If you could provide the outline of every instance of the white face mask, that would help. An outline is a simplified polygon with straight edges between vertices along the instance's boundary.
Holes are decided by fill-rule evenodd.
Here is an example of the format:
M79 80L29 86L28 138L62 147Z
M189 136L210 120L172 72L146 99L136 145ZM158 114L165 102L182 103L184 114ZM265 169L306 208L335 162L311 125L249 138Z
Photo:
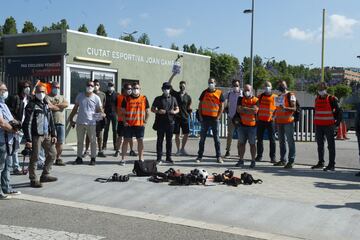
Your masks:
M233 91L236 92L240 92L240 87L233 87Z
M133 89L132 92L135 96L139 95L140 93L140 89Z
M113 87L108 87L108 90L111 92L115 91L115 88Z
M53 88L52 91L53 95L58 95L60 93L60 89L56 88Z
M0 94L0 99L4 101L8 98L8 91L5 91L1 96Z
M87 87L86 88L86 92L88 93L92 93L94 91L94 87L89 86Z
M318 91L318 94L321 96L323 96L327 94L327 91L325 90L321 90L323 91Z
M26 87L26 89L25 87L23 91L25 95L29 95L30 93L30 87Z
M45 97L45 93L36 93L35 95L38 100L42 101Z
M264 90L265 92L266 93L271 93L272 88L268 86L267 87L266 86Z
M215 83L209 83L208 86L210 90L216 89L215 88Z
M245 97L250 97L251 96L251 92L249 91L245 91L244 94Z
M101 86L95 85L94 88L95 91L98 91L100 87Z
M170 94L170 89L163 89L163 92L165 96L169 96Z
M132 93L132 89L129 89L126 91L127 95L131 95Z

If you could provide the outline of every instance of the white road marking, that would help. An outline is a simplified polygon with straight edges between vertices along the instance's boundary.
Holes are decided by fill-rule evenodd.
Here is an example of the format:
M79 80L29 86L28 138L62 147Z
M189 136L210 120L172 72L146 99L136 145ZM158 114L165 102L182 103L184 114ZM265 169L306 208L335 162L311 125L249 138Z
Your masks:
M173 224L209 230L220 232L233 234L242 236L246 236L256 238L267 240L299 240L304 238L299 238L291 236L263 232L225 225L207 223L202 221L186 219L182 218L150 213L117 208L103 206L83 203L43 197L23 194L12 197L13 198L30 201L51 204L68 207L76 208L99 212L138 218L143 219L156 221Z
M103 239L106 237L84 234L74 233L63 231L57 231L49 229L38 228L26 227L7 225L0 225L0 235L6 236L18 240L60 240L58 239L65 240L98 240Z

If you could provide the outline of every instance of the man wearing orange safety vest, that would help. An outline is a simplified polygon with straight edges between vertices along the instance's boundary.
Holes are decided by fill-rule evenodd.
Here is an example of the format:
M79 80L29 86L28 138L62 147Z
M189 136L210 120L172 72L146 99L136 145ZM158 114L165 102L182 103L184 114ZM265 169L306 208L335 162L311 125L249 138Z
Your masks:
M244 167L244 162L243 158L245 153L246 143L249 140L251 156L251 161L250 168L254 168L256 163L255 164L256 147L255 143L256 133L256 115L258 111L258 97L253 96L252 89L252 85L246 84L243 91L243 97L239 97L237 105L237 111L240 115L240 125L237 130L238 132L239 160L235 167Z
M117 99L116 111L117 113L118 118L117 131L117 135L115 148L115 152L114 156L117 157L120 155L120 150L122 145L124 134L124 128L122 112L122 103L124 99L132 94L132 87L130 83L125 83L121 91L121 94L118 94ZM133 150L133 142L131 138L130 145L130 151L129 155L132 156L137 156L135 152Z
M136 137L138 145L138 150L139 160L144 161L143 150L143 140L145 128L149 115L149 103L146 96L140 94L140 83L135 83L132 87L132 94L124 99L122 103L122 107L124 130L124 142L123 142L121 155L122 159L120 165L125 166L125 155L127 151L127 145L131 141L133 137Z
M281 94L277 97L275 101L276 109L275 116L275 120L278 130L279 141L280 149L280 161L274 164L274 166L284 166L284 168L290 169L294 166L296 148L295 150L294 131L294 117L293 115L296 110L296 98L294 93L287 91L287 85L286 81L279 81L278 89ZM286 164L285 154L286 156L286 141L289 149L288 157L288 161Z
M208 79L208 88L203 91L199 99L198 114L199 112L199 120L201 123L201 128L199 146L198 154L196 162L201 162L202 160L204 150L204 146L208 130L211 128L213 136L216 153L217 163L223 163L221 156L220 144L219 133L219 123L223 109L225 100L221 90L215 88L216 84L216 80L213 78Z
M270 81L266 81L264 85L264 92L258 96L259 100L259 105L257 127L257 155L255 159L257 161L261 161L263 156L263 142L264 134L265 130L267 130L269 142L270 142L270 155L269 153L271 163L275 163L276 143L275 138L274 113L276 109L275 103L275 99L277 95L272 93L272 85Z
M318 163L310 168L314 169L323 168L324 171L335 171L335 155L336 157L335 142L334 136L335 126L339 125L341 121L341 110L338 104L338 99L335 97L327 94L327 85L324 81L318 84L318 94L315 100L315 110L314 117L315 133L318 149ZM329 162L328 166L324 168L324 143L325 137L328 143L329 157Z

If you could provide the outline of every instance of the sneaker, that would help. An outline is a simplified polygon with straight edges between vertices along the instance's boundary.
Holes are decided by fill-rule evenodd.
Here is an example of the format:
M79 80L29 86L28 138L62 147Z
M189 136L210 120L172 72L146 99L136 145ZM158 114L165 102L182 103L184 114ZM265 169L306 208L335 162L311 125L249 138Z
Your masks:
M116 150L114 156L114 157L118 157L120 155L120 151Z
M84 158L88 156L90 156L88 151L85 151L82 156Z
M230 151L226 151L225 155L224 156L225 158L230 157Z
M41 188L42 187L42 183L37 180L32 180L34 181L30 181L30 187L35 188Z
M134 152L136 151L131 150L129 153L130 156L136 156L138 155Z
M359 171L356 175L355 173L355 176L360 177L360 173Z
M293 163L288 162L284 167L286 169L292 169L293 167Z
M13 174L14 175L23 175L23 172L22 171L18 169L14 169Z
M53 165L60 166L66 166L66 165L63 161L62 159L56 159L55 164Z
M317 163L317 164L311 167L311 169L320 169L324 168L324 164L322 163Z
M256 156L255 161L260 162L262 161L262 157L258 156Z
M251 161L251 163L249 167L251 168L255 168L256 164L256 162L255 161Z
M244 165L244 161L242 160L238 160L238 161L235 165L235 167L243 167Z
M74 160L73 165L76 165L83 164L83 162L82 158L78 157L77 157L75 161Z
M285 166L286 164L286 162L282 161L280 161L275 163L274 162L273 166Z
M97 156L100 157L106 157L106 156L103 151L99 151Z
M166 161L164 162L172 164L175 162L170 158L166 158Z
M0 200L10 200L11 198L11 196L0 194Z
M217 163L223 163L223 159L221 157L217 157Z
M335 171L335 167L333 166L328 166L324 168L323 171L329 171L334 172Z
M157 160L156 163L158 165L162 165L164 163L160 160Z
M175 152L175 156L181 156L182 154L180 150L177 150L176 154Z
M201 157L197 157L196 159L196 163L200 163L202 160L202 158Z
M95 166L96 162L95 158L91 158L91 160L89 164L91 166Z
M188 156L189 155L185 149L181 149L180 152L181 155L184 156Z
M21 192L20 191L12 190L10 191L5 193L5 194L14 195L21 195Z
M57 178L49 175L41 175L40 179L40 183L45 182L53 182L57 181Z
M125 166L125 161L123 160L121 160L119 164L121 166Z

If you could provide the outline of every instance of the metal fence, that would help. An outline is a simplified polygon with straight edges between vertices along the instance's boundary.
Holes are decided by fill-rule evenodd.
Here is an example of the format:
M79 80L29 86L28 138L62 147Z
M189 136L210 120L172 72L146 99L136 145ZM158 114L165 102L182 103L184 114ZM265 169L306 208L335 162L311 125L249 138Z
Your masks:
M305 107L301 109L300 117L299 121L294 123L295 125L295 130L294 137L295 141L306 142L310 142L315 141L315 130L313 122L314 114L314 108L310 107ZM192 113L192 117L189 120L190 136L194 137L198 137L200 134L201 126L199 122L196 118L195 113ZM220 120L219 131L219 135L222 139L227 137L227 127L228 123L227 114L223 113ZM237 134L236 133L232 136L236 138ZM277 139L277 132L276 130L275 135ZM211 135L211 131L209 131L208 134Z

